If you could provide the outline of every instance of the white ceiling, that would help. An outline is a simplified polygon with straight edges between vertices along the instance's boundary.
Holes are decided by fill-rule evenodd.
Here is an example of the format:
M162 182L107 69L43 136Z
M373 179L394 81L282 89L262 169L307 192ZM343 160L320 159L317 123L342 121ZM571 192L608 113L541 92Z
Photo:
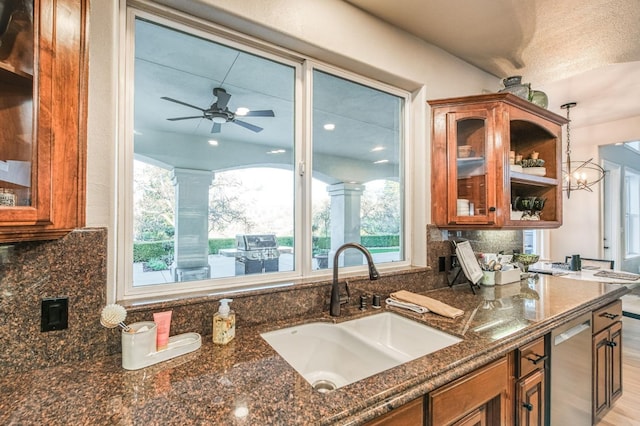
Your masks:
M293 66L272 61L216 42L140 19L135 22L135 37L134 151L137 159L161 166L218 171L255 165L290 168L293 161L295 126L294 119L295 75ZM402 107L398 97L333 76L318 71L314 73L313 122L314 156L314 175L329 183L348 181L362 182L398 174L398 130ZM260 127L258 133L232 122L223 123L219 132L212 132L212 120L203 116L205 110L218 100L214 88L224 88L230 97L227 106L231 112L242 106L255 110L273 110L275 117L237 116L238 120ZM335 131L326 131L323 126L329 123L335 124ZM214 149L206 142L214 138L218 143ZM373 148L385 147L384 155Z
M523 82L531 83L533 88L545 91L549 97L549 109L563 115L560 105L569 102L577 102L577 107L571 111L572 127L611 121L640 115L640 0L421 0L344 0L371 14L422 39L500 78L515 75L523 75Z

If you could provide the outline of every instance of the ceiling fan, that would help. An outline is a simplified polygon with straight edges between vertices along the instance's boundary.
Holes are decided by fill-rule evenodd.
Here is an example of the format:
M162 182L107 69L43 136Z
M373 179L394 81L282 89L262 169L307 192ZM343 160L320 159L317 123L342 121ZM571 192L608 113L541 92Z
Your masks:
M264 128L236 119L236 113L229 110L227 106L231 96L222 88L214 88L213 93L218 99L207 109L202 108L168 97L161 97L161 99L176 103L202 111L202 115L181 117L168 118L167 120L172 121L195 119L207 119L213 122L211 133L220 133L222 124L230 122L255 132L260 132ZM256 110L248 112L241 116L258 117L275 117L273 110Z

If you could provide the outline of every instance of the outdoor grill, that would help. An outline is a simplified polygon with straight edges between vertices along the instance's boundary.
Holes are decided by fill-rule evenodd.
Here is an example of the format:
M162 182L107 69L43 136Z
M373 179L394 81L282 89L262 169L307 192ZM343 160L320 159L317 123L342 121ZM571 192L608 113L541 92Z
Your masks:
M277 239L274 234L267 234L265 235L236 235L236 246L235 265L236 275L240 275L267 272L279 271L279 255Z

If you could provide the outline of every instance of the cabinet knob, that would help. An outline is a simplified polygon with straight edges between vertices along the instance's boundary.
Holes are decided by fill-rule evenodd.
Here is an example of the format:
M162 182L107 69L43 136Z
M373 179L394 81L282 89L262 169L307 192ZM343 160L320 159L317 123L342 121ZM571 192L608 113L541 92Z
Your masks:
M610 340L606 342L606 345L610 347L616 347L617 345L617 343L613 341L610 341Z
M490 212L494 212L496 211L496 207L492 207L494 206L490 207L489 206L489 210Z
M523 408L524 408L529 411L532 411L533 409L533 405L530 403L526 402L522 404Z

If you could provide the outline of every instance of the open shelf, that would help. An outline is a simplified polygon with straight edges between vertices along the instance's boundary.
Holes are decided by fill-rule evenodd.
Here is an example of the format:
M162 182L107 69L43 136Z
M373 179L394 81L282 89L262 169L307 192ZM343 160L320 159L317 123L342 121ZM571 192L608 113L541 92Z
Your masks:
M538 186L554 186L559 184L557 179L544 176L538 176L530 174L516 172L510 171L510 177L512 184L518 184Z

